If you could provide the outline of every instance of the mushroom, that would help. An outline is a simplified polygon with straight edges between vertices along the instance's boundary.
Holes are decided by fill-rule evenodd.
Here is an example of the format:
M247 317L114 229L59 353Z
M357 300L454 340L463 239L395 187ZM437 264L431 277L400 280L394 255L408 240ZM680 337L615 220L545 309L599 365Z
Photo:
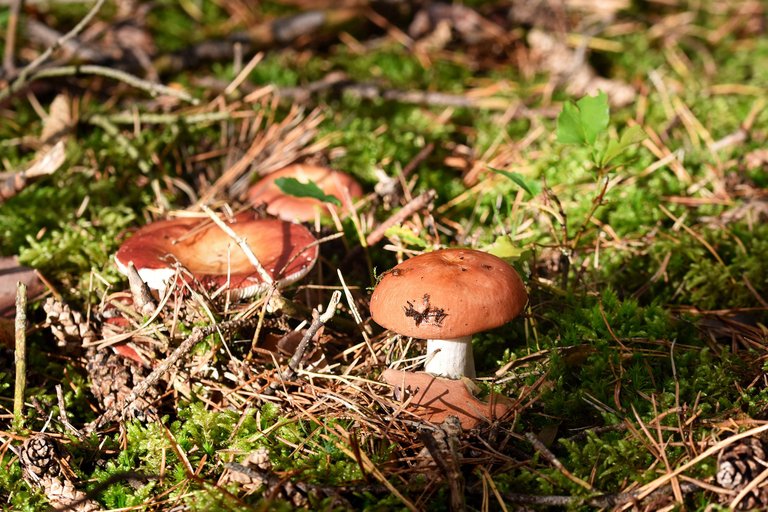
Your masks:
M358 182L348 174L325 167L305 164L294 164L269 174L248 189L248 199L256 205L265 203L268 213L284 220L304 222L313 220L318 212L322 215L325 210L325 204L318 199L307 197L298 197L284 194L274 181L279 178L294 178L303 183L314 182L325 194L333 196L340 200L346 211L351 209L351 200L362 196L362 188Z
M431 374L454 379L475 376L471 339L473 334L505 324L521 313L527 301L527 295L521 278L511 266L498 257L473 249L446 249L423 254L406 260L383 275L372 293L370 309L373 320L384 327L400 334L428 340L425 371Z
M252 263L231 237L220 228L206 219L179 218L151 223L141 228L120 247L115 256L117 266L121 273L128 275L128 266L132 262L141 277L151 289L164 291L177 272L175 262L179 262L203 285L214 289L227 286L233 298L240 299L257 294L267 289L269 284L262 279ZM304 277L313 267L319 255L315 237L304 226L275 219L255 219L248 215L239 215L228 225L239 237L245 239L258 260L278 287L286 286Z

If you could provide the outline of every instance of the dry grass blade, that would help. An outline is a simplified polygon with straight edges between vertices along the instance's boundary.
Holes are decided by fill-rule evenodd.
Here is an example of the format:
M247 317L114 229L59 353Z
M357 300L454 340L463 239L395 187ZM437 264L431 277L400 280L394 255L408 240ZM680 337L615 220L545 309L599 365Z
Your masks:
M371 460L365 452L359 449L355 454L349 447L353 445L350 441L350 434L340 426L336 426L337 433L341 436L345 443L340 443L334 440L337 448L346 455L354 460L358 460L364 473L371 474L402 502L405 507L412 512L419 512L419 508L415 505L398 490L378 468Z
M305 116L301 108L295 105L281 122L267 125L255 136L245 154L219 177L216 181L200 198L197 205L207 204L227 190L232 197L241 197L254 175L265 175L289 164L307 152L316 152L322 149L324 142L318 142L307 148L308 143L316 136L318 126L323 121L323 116L319 110L314 110Z
M641 487L638 491L636 497L639 501L646 497L684 472L705 459L716 454L725 447L741 439L757 435L768 430L768 423L745 431L730 437L711 446L695 458L680 466L674 470L663 475L651 482ZM625 510L632 506L630 503L621 508Z

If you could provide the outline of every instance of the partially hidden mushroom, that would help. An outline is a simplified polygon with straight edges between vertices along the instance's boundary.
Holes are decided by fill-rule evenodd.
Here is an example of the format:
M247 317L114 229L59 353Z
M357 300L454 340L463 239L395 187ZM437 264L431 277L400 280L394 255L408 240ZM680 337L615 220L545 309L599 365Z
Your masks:
M206 218L178 218L151 223L141 228L122 244L114 258L119 270L127 276L129 263L133 263L140 276L150 288L161 292L171 285L175 276L184 279L184 273L179 273L179 264L207 289L227 288L232 299L242 299L265 291L270 285L260 275L248 256L226 232ZM279 288L302 279L313 267L318 257L318 249L315 238L305 226L275 219L255 219L249 215L239 215L227 224L238 237L244 239L260 263Z
M248 199L255 205L262 204L266 206L267 213L288 221L306 222L315 219L316 215L324 216L328 215L328 208L334 208L332 204L323 202L318 199L310 197L298 197L286 194L279 188L275 181L280 178L293 178L302 183L314 183L325 194L337 198L341 203L344 211L350 211L352 201L362 196L362 187L355 179L346 173L321 166L305 164L293 164L267 175L248 189Z
M413 373L388 370L381 376L397 389L411 390L411 410L429 421L437 421L448 413L457 415L465 428L472 428L480 422L502 413L509 405L509 401L500 396L494 403L485 403L473 398L462 379L476 377L472 348L472 334L504 325L522 312L527 302L527 294L521 278L511 266L498 257L473 249L446 249L423 254L409 259L383 274L371 297L370 308L372 319L384 327L399 334L428 340L425 373Z

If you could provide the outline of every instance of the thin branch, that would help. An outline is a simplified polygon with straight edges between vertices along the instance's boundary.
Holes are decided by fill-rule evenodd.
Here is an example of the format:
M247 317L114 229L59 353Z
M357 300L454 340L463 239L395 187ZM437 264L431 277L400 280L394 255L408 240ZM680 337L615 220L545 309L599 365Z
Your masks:
M97 0L93 7L80 21L74 28L59 38L54 44L50 46L41 54L24 68L20 72L17 78L11 85L8 90L12 93L20 89L27 81L28 77L44 63L57 50L70 40L74 38L85 29L85 28L96 15L105 3L105 0Z
M541 453L544 458L548 461L567 478L578 485L592 492L596 491L592 485L572 474L540 440L532 433L528 432L525 436L528 441L533 445L535 449Z
M174 97L197 106L199 100L193 97L186 91L174 88L155 82L145 80L124 71L100 65L72 65L44 69L25 77L23 82L16 80L6 89L0 92L0 101L17 92L29 82L45 78L83 75L94 75L107 77L127 84L138 89L146 91L153 97L161 94Z
M17 30L20 10L21 10L22 0L11 0L10 9L8 21L8 25L6 31L5 45L3 59L3 65L5 72L10 74L16 72L15 63L15 47Z
M341 292L336 289L333 293L325 312L320 315L318 309L313 312L314 319L312 323L305 333L302 339L298 345L294 354L289 362L288 366L290 373L284 374L284 378L289 380L295 376L305 352L309 341L314 337L319 329L323 326L335 315L341 296Z
M218 331L225 332L232 332L254 323L256 319L252 318L237 319L203 327L195 327L190 335L161 363L142 381L137 385L133 389L122 405L121 409L113 408L108 410L91 425L90 429L94 430L119 417L126 417L134 402L140 398L155 384L198 343L208 336Z
M337 289L333 293L325 311L321 315L318 309L313 310L313 321L307 329L304 334L288 364L288 368L279 373L279 378L271 383L261 394L265 396L271 396L282 386L283 382L294 379L298 373L299 366L304 357L310 340L312 340L322 326L332 319L335 314L341 298L341 292Z
M571 249L576 251L579 242L596 211L603 203L604 198L609 186L610 180L608 176L604 176L604 182L598 194L594 197L589 211L584 218L584 220L571 241Z
M254 266L262 280L271 286L275 281L272 277L261 264L251 249L246 240L238 235L227 225L221 220L219 216L215 213L206 205L202 203L201 208L211 219L214 223L236 242L250 262Z
M116 125L135 125L137 122L143 124L158 124L160 125L181 123L189 125L208 123L212 123L229 120L240 119L257 116L252 112L244 112L217 111L215 112L206 112L194 114L178 113L156 114L158 113L120 113L109 115L98 114L98 117L105 119ZM86 121L90 121L90 118L85 118Z
M382 223L366 237L366 246L372 246L379 242L384 236L387 229L401 223L412 215L426 207L433 201L437 193L433 190L429 190L414 198L397 212Z

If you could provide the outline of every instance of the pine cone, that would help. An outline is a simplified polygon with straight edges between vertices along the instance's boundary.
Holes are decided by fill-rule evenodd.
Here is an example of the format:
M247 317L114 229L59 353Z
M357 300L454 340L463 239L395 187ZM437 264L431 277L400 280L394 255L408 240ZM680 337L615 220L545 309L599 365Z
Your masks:
M19 452L19 459L26 477L30 480L37 481L56 477L61 473L60 459L57 448L54 441L44 434L38 434L27 439L22 445Z
M717 483L724 488L739 492L768 467L766 460L766 452L764 443L756 437L748 437L733 443L724 448L718 456L718 470L716 476ZM744 510L768 507L768 489L761 484L744 497L738 505L738 509Z
M95 512L103 510L98 503L89 499L86 494L76 489L72 482L62 474L61 455L54 440L44 434L38 434L27 439L22 445L19 452L19 457L23 470L25 480L30 484L41 488L49 501L53 510L70 510L76 512Z
M72 311L69 306L52 298L47 298L42 307L46 311L47 317L46 322L50 327L53 334L59 341L58 345L63 347L70 343L75 343L80 344L93 342L96 338L96 334L90 327L87 321L83 317L80 312Z
M147 376L150 371L131 360L114 353L111 349L96 349L92 347L87 354L88 359L87 368L91 384L91 390L105 411L113 410L122 411L125 407L125 402L135 387L140 382ZM128 411L128 417L143 420L147 414L156 412L152 403L159 398L161 394L160 388L156 385L150 387L145 395L136 400Z

